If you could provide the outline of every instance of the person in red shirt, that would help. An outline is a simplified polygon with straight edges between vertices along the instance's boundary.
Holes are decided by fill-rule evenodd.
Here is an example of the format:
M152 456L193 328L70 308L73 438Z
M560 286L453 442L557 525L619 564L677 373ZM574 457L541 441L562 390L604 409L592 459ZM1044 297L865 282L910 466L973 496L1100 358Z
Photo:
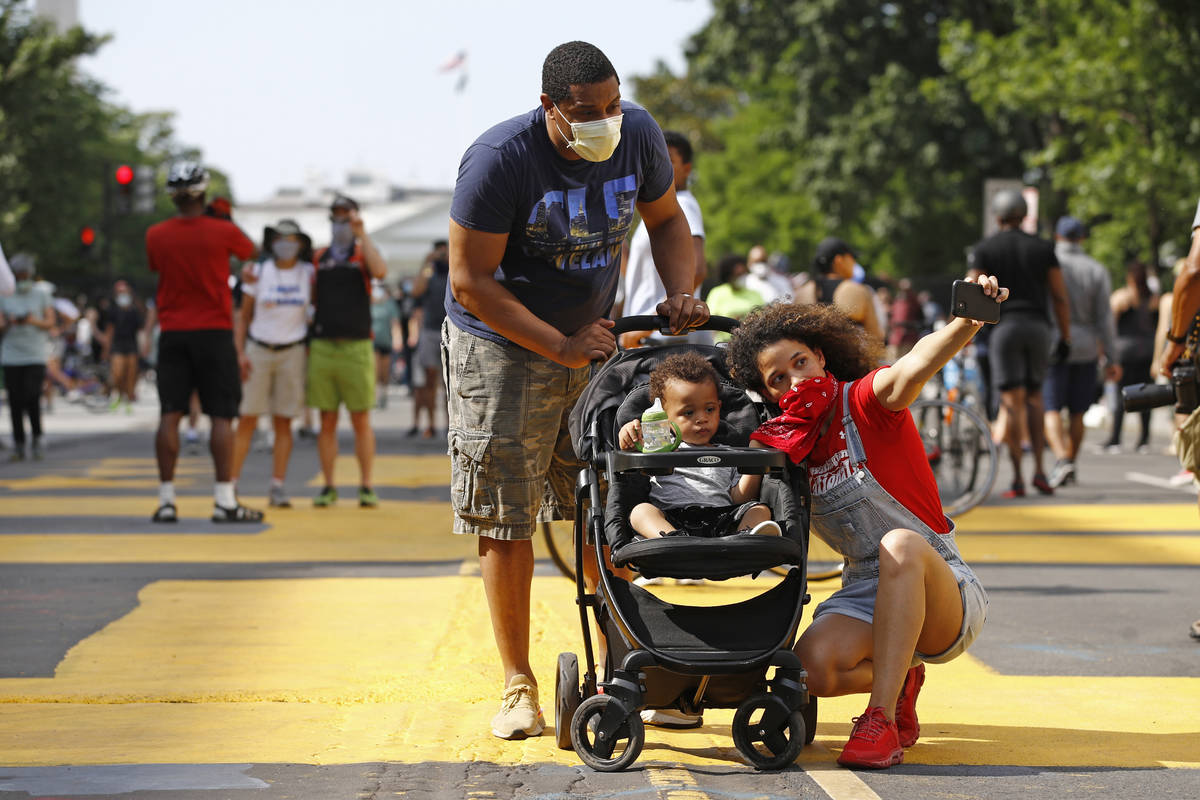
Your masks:
M730 340L729 361L734 378L780 408L782 413L760 426L751 439L786 451L793 463L807 465L811 496L811 531L844 557L843 587L814 611L813 620L794 647L808 673L808 688L815 697L870 693L867 710L855 719L850 739L837 760L845 766L884 768L903 761L903 748L914 745L920 732L914 705L924 678L924 662L943 663L963 653L981 630L986 616L987 594L954 545L954 524L942 512L936 483L908 406L919 397L923 385L983 327L981 322L960 317L919 341L890 367L878 368L878 344L842 312L832 306L774 304L748 315ZM988 276L975 279L999 303L1009 294Z
M232 298L230 286L230 255L245 260L255 253L255 245L233 222L204 213L208 174L200 164L185 161L172 165L166 185L180 214L147 229L146 246L150 269L158 274L156 310L160 331L156 371L161 413L155 444L160 480L159 506L152 518L154 522L170 523L178 520L173 479L179 452L179 425L194 391L198 393L202 410L211 420L210 446L215 470L213 522L260 522L263 513L244 507L237 500L232 483L233 427L241 397L241 383L232 330Z

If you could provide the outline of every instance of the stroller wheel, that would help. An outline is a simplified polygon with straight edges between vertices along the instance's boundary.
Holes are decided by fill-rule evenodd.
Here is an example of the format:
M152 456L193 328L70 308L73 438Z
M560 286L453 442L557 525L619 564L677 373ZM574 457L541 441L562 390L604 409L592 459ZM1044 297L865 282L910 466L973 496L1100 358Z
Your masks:
M811 744L815 739L817 719L818 700L816 696L810 695L808 705L801 709L801 714L805 724L805 729L804 744Z
M557 747L569 751L572 747L570 730L572 717L582 701L577 656L573 653L559 653L555 692L555 718L554 722Z
M636 709L630 710L610 695L595 695L583 701L575 713L571 723L570 732L572 745L583 762L594 770L605 772L621 771L635 761L643 748L645 737L644 725Z
M762 770L774 770L784 768L796 760L806 740L805 722L801 711L790 711L786 703L778 697L763 692L752 696L739 706L733 719L732 736L735 745L741 754L756 768Z

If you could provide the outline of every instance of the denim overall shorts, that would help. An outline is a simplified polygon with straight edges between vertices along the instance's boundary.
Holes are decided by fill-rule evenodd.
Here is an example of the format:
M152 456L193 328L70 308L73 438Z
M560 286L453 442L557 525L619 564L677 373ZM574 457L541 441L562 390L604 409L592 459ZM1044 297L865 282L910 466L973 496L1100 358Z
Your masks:
M850 461L851 476L812 498L811 531L844 558L842 588L815 609L814 620L824 614L835 613L872 623L879 579L879 546L884 535L896 528L912 530L922 535L949 566L957 578L963 605L963 621L958 638L944 652L933 654L916 653L913 661L946 662L963 653L982 629L988 608L987 595L974 572L962 559L955 542L954 524L951 520L949 534L937 533L884 489L870 472L861 438L849 410L848 395L853 382L843 384L841 400L842 419Z

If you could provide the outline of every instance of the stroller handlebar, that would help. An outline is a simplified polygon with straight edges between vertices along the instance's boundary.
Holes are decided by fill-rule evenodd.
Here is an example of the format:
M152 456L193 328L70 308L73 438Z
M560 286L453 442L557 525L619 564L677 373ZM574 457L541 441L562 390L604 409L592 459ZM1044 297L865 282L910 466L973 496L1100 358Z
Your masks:
M611 329L614 336L619 336L624 333L631 331L655 330L666 336L683 334L674 334L669 327L669 320L665 317L658 315L645 315L624 317L615 320L615 326ZM739 325L738 321L732 318L720 316L711 316L705 324L692 328L687 331L713 330L730 333Z
M606 454L608 470L611 476L626 471L643 471L649 474L670 474L675 467L734 467L744 474L764 474L772 471L786 469L788 457L782 451L764 448L690 448L663 453L643 453L631 451L611 451Z

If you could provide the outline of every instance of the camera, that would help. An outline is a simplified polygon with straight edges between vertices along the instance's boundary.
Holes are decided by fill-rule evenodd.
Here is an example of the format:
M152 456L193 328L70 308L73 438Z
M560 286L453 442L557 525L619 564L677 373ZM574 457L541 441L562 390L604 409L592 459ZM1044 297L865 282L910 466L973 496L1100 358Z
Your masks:
M1128 412L1138 412L1174 403L1176 413L1189 414L1197 407L1200 394L1200 383L1197 376L1197 357L1181 358L1172 367L1170 384L1143 383L1127 386L1122 390L1124 409Z

